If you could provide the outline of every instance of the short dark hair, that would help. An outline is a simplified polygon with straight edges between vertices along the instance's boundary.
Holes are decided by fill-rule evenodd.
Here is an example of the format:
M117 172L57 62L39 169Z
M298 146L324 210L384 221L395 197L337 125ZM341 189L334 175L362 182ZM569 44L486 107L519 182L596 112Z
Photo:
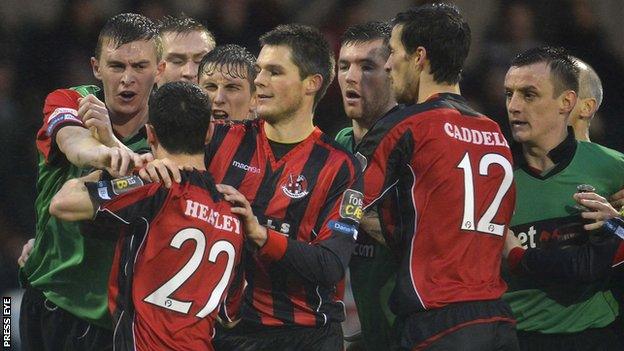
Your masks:
M556 97L566 90L572 90L578 93L579 87L579 78L580 70L573 60L563 48L547 46L542 46L527 50L515 57L512 61L511 66L519 67L526 66L538 63L545 63L550 69L550 73L554 89L554 96Z
M182 34L186 34L191 32L198 31L206 33L208 37L209 42L214 46L216 43L213 33L208 30L203 24L193 18L189 17L183 13L176 16L165 16L161 19L157 23L159 31L161 38L164 33L171 32Z
M182 81L165 83L155 91L150 98L149 105L149 122L153 127L161 144L168 152L176 154L194 154L203 153L211 116L211 106L209 97L195 84Z
M274 46L286 46L291 49L293 63L298 67L301 80L311 75L318 74L322 75L323 81L321 88L316 94L314 98L314 105L315 107L324 95L335 76L335 60L334 55L327 41L321 32L317 29L309 26L297 24L278 25L276 28L264 34L260 38L260 42L261 46L269 45Z
M245 48L241 46L232 44L218 46L203 57L198 69L198 77L212 70L218 70L225 74L235 78L248 79L252 91L255 91L254 81L256 77L257 73L255 66L256 61L256 57Z
M157 25L148 18L140 14L128 13L121 13L109 19L101 30L98 37L97 45L95 49L95 58L99 60L104 39L109 39L109 43L113 43L117 48L123 45L131 42L140 40L147 41L155 41L157 60L160 60L162 53Z
M384 54L387 59L390 53L389 42L391 36L392 28L389 22L377 21L370 21L365 23L353 25L346 30L341 37L341 46L349 44L361 44L377 40L382 40L384 45Z
M442 3L435 3L421 6L399 13L393 21L393 26L402 25L401 41L408 54L413 54L420 45L427 50L427 56L429 60L431 73L436 83L456 84L460 80L464 62L470 49L471 31L469 26L460 13L456 6Z

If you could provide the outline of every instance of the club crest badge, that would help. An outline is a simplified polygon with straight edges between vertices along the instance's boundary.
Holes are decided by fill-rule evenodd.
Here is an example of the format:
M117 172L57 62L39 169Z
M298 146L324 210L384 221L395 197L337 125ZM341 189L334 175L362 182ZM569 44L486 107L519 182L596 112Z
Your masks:
M302 175L297 175L289 174L285 181L281 183L281 188L284 194L289 197L293 199L300 199L304 197L309 193L308 188L308 184L306 178Z

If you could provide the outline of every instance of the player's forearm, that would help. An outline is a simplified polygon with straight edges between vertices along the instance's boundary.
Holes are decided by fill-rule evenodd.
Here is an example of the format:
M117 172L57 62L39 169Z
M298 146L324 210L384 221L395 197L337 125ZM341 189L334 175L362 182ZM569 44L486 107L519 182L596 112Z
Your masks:
M95 172L85 177L68 180L52 199L49 209L51 215L66 221L74 221L85 220L93 218L95 210L93 203L90 198L85 182L96 180L96 175L98 179L100 172Z
M107 166L102 159L102 153L109 148L104 145L92 136L88 129L75 126L68 126L59 130L56 137L56 141L60 151L63 153L69 162L78 167L83 168L93 167L98 168L103 168Z
M374 211L370 210L366 211L360 222L359 226L360 230L365 232L374 239L380 243L385 245L385 239L384 239L378 214Z
M267 259L274 261L283 267L295 273L305 279L315 284L331 287L337 283L343 278L351 256L355 243L354 239L349 235L341 234L334 235L330 238L318 244L311 244L294 240L290 240L276 232L270 230L268 239L264 247L260 249L259 254Z
M589 283L605 277L610 271L614 257L621 243L620 239L611 238L598 242L590 242L581 246L574 246L565 248L543 249L527 249L521 252L515 247L515 255L510 255L509 259L510 267L517 274L529 275L544 281Z

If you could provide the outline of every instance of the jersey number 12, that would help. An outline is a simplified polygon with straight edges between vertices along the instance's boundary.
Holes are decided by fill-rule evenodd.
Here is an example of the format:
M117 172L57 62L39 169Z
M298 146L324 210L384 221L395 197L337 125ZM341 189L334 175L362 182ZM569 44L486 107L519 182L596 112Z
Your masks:
M478 221L475 228L475 188L473 178L473 172L469 155L467 152L457 167L463 170L464 174L464 185L465 189L463 217L461 227L462 230L474 231L502 236L504 233L504 225L492 223L492 221L498 211L504 196L512 185L513 179L513 171L511 163L504 157L498 154L492 153L486 154L479 160L479 175L484 177L488 175L490 165L495 164L501 166L504 171L504 177L493 200L485 212Z

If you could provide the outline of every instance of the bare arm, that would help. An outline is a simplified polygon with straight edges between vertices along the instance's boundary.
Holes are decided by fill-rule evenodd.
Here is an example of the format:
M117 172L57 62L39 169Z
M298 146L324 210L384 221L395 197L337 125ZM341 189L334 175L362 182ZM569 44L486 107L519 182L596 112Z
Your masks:
M96 171L84 177L68 180L56 194L52 200L49 208L50 214L60 219L68 221L74 221L85 220L93 218L96 210L85 185L86 182L94 182L100 179L102 171Z
M94 138L89 130L78 126L66 126L58 131L56 138L56 142L60 150L65 156L69 162L81 168L87 168L92 167L108 170L113 176L126 175L133 165L140 165L143 161L140 156L132 152L125 147L107 147Z
M380 243L386 245L385 240L383 236L379 216L376 210L369 208L365 212L360 222L360 229L365 232L371 237Z

